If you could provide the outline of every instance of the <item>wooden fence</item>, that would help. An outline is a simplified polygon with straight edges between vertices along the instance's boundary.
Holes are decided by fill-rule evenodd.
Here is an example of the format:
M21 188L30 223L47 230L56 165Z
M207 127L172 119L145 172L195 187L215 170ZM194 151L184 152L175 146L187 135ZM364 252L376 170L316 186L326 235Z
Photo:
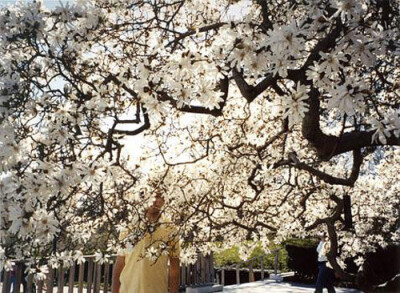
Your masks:
M111 281L115 257L111 257L109 263L100 264L94 262L94 256L85 256L86 262L80 264L74 263L68 268L61 266L56 269L50 268L46 280L35 282L32 274L24 275L24 267L22 263L16 263L15 277L15 283L11 287L11 272L2 270L1 275L2 289L1 293L10 293L11 288L13 293L25 292L32 293L51 293L55 292L60 293L71 293L75 292L82 293L90 293L111 292ZM206 256L199 256L197 262L191 265L181 265L180 284L181 288L185 288L191 286L205 285L214 283L214 267L213 254Z
M225 266L217 269L218 272L220 272L221 278L218 273L216 276L216 281L218 284L225 285L225 270L236 270L236 285L241 283L240 277L240 273L242 266L247 267L249 276L248 279L250 283L255 281L253 265L253 261L259 260L260 266L261 280L265 280L265 272L267 269L264 263L264 255L252 258L242 262L229 266ZM272 272L276 275L278 274L279 258L279 249L273 250L274 258L274 264Z

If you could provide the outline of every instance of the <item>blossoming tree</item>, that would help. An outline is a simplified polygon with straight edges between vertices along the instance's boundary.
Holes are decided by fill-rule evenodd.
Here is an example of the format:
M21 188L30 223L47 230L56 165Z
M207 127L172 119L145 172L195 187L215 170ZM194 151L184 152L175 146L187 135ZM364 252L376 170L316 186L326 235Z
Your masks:
M50 264L81 258L84 245L96 241L96 235L102 235L99 257L135 243L148 228L144 217L145 211L157 192L162 192L166 201L163 210L163 220L174 223L183 242L182 260L190 262L199 250L205 253L235 244L240 245L243 258L249 252L247 239L261 242L267 250L269 241L281 242L289 237L307 237L327 228L332 246L329 257L336 271L350 279L339 263L347 257L356 257L361 268L365 253L399 240L399 175L396 169L399 161L400 127L399 107L400 89L399 1L347 0L282 1L182 0L86 0L48 10L38 1L20 4L0 10L0 173L1 214L0 255L2 266L10 267L9 258L25 258L41 278L44 258L51 255ZM345 225L343 210L350 195L353 226ZM119 230L136 227L124 244L118 241ZM149 249L150 254L162 253L163 247ZM128 159L141 149L134 164Z

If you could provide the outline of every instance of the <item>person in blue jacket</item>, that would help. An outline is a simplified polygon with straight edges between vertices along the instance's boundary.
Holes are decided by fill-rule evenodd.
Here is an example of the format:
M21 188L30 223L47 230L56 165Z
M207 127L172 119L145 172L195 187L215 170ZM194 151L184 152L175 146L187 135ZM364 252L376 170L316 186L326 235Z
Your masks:
M325 232L320 232L320 241L317 247L318 259L318 274L315 293L323 293L323 288L327 288L328 293L334 293L336 292L333 285L334 283L334 272L328 260L327 256L326 256L330 249L330 245L329 240Z

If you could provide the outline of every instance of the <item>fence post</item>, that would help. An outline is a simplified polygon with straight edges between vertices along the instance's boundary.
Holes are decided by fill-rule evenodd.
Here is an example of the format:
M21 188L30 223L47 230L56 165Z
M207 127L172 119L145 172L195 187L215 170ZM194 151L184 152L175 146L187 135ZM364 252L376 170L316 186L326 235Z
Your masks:
M239 264L236 264L236 284L240 284L240 275Z
M198 285L196 284L201 284L202 274L201 270L202 256L199 255L197 259L197 261L195 265L195 271L196 279L195 284Z
M109 266L110 268L109 262L106 262L104 268L104 282L103 291L104 293L108 293L109 279Z
M249 282L254 282L255 280L253 269L251 262L249 264Z
M54 269L50 267L47 275L46 282L46 292L49 293L53 293L54 279Z
M42 280L38 281L37 286L37 293L43 293L43 286L44 282L45 281Z
M27 286L26 288L27 292L33 292L33 276L30 272L27 277Z
M12 272L3 270L3 278L2 289L2 293L8 293L10 290L10 277L11 273Z
M16 266L16 282L14 283L15 287L13 288L13 292L15 293L19 293L20 291L20 287L22 283L23 276L22 275L23 272L21 271L23 270L22 263L17 263Z
M94 269L93 266L94 266L92 257L91 259L90 257L88 260L88 265L87 282L87 293L91 293L92 291L92 283L94 272L93 274Z
M278 267L278 259L279 255L278 257L279 250L277 248L275 251L275 256L274 271L275 275L277 275Z
M61 264L58 269L58 280L57 293L63 293L64 281L64 268L63 264Z
M225 283L225 270L226 269L222 268L221 273L221 285L224 285Z
M213 253L211 252L210 256L209 260L210 259L209 263L210 267L211 282L214 283L215 279L215 273L214 264L214 260Z
M260 264L261 276L261 280L263 281L265 280L264 269L264 257L262 254L260 257Z
M68 289L68 293L73 293L74 287L75 268L76 266L75 261L69 268L69 272Z
M83 262L79 264L79 270L78 287L78 293L83 293L83 289L84 273L85 263Z
M191 283L189 284L194 285L196 284L197 275L196 272L196 264L192 264L190 265L191 277L190 276Z
M199 283L201 284L206 282L206 264L206 257L203 255L201 255L199 262L200 268L199 266L200 276L200 281Z
M213 278L211 276L211 266L210 264L211 260L210 255L207 255L206 260L206 269L205 267L206 274L206 278L205 282L208 283L209 283L213 282Z
M187 285L191 285L194 284L193 268L193 264L189 264L186 269L187 270L186 275L186 283Z
M100 286L102 278L101 274L102 272L102 265L100 263L96 263L95 270L96 268L96 271L94 281L94 293L99 293L100 291Z
M180 283L180 287L185 287L187 278L186 275L186 265L182 264L181 269Z

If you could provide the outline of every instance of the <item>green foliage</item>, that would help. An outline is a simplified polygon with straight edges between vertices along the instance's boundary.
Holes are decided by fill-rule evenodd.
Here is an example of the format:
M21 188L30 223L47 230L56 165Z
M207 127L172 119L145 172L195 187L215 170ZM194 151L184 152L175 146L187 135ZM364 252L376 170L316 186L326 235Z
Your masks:
M225 250L214 254L215 265L218 267L233 265L234 264L239 263L242 261L239 256L238 247L235 246L233 247Z
M234 246L234 247L228 249L214 255L215 264L217 267L228 266L239 264L243 267L248 267L249 262L245 262L239 258L239 251L238 247ZM260 243L258 244L252 252L249 258L254 269L260 268L260 257L264 255L264 267L267 269L273 269L275 261L275 254L273 253L266 254ZM280 249L278 255L278 268L283 271L287 271L287 253L282 245L276 245L272 243L269 248L272 252L276 249Z
M290 244L288 245L293 245L301 247L310 247L315 246L317 245L319 241L316 239L303 239L293 238L286 240L283 244L285 245Z
M256 258L251 261L253 268L260 268L260 256L264 256L264 267L267 269L273 269L275 261L275 254L272 252L276 249L279 249L278 258L278 269L282 271L289 271L288 264L288 254L285 248L286 245L293 245L301 247L310 247L318 245L318 240L314 239L301 239L293 238L287 240L281 244L277 245L271 242L269 248L272 253L266 254L260 243L257 245L251 254L249 259ZM234 246L219 253L215 253L214 257L216 266L218 267L235 265L239 263L243 267L247 267L250 263L242 261L239 256L239 251L238 247Z

